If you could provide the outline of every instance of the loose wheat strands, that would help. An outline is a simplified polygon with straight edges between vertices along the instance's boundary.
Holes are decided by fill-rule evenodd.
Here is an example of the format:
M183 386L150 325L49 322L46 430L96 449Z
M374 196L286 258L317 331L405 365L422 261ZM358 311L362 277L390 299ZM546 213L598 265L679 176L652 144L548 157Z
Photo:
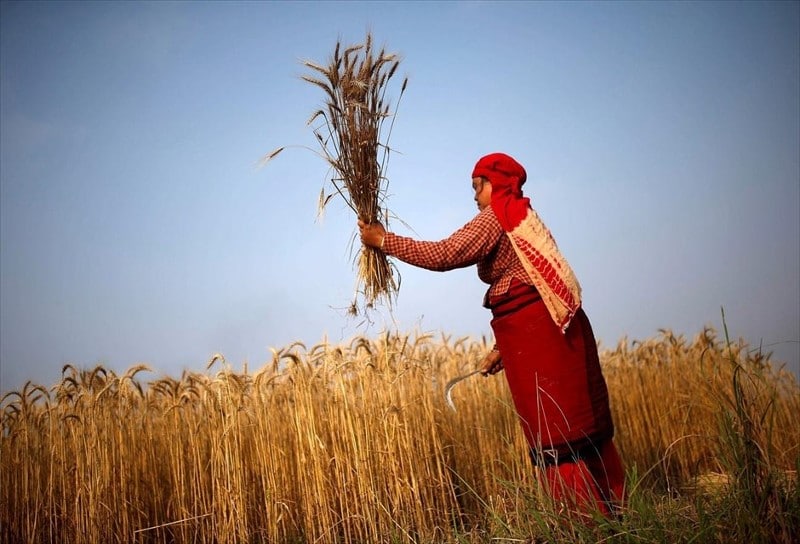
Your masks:
M134 535L145 532L165 527L179 524L200 519L211 516L213 514L209 513L179 520L145 528L135 530L133 533Z

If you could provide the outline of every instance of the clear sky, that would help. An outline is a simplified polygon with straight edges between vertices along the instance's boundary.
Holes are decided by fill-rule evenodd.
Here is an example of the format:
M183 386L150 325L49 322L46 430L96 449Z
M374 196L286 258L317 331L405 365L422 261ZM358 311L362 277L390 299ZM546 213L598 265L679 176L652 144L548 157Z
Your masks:
M316 145L306 121L323 100L319 90L302 81L302 58L326 62L338 38L348 44L362 41L366 31L403 58L399 70L409 78L390 143L397 150L388 165L389 207L424 239L442 239L476 214L470 186L470 169L481 155L499 150L515 156L529 171L525 190L582 282L585 307L603 347L654 336L663 328L691 337L708 325L722 331L722 306L731 335L768 350L797 370L800 350L800 3L796 2L241 2L3 2L0 23L0 190L0 390L18 389L26 380L52 386L66 362L85 367L101 363L120 372L141 361L160 374L178 376L183 369L202 371L213 353L222 353L233 367L256 369L271 359L271 350L293 343L347 342L355 335L375 336L383 330L488 336L490 315L480 304L485 289L473 268L441 274L399 265L403 283L393 313L379 312L370 327L344 314L356 284L350 245L356 232L353 213L335 199L320 222L316 216L318 195L330 172L313 152L293 147L259 170L259 157L282 145ZM400 235L413 233L397 221L391 225Z

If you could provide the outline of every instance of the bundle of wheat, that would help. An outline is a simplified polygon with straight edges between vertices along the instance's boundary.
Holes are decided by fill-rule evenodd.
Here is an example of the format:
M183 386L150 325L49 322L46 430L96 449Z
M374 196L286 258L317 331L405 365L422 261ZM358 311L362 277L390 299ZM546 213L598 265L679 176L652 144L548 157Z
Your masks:
M377 220L387 223L390 215L384 203L389 181L385 174L391 149L388 144L399 102L409 79L404 79L393 111L387 101L387 90L400 62L398 55L386 52L383 47L375 55L372 37L368 32L364 43L342 48L341 42L337 42L332 57L326 66L312 61L303 61L304 66L312 70L312 74L302 76L303 80L325 90L324 107L314 112L308 121L321 148L320 154L336 173L331 182L333 189L327 195L324 186L320 198L320 211L336 195L341 196L358 218L368 223ZM372 307L380 299L390 305L399 287L396 268L389 261L384 253L373 248L362 247L358 257L358 274L356 292L350 311L355 314ZM266 156L267 161L284 149L280 148ZM359 294L364 299L359 303Z

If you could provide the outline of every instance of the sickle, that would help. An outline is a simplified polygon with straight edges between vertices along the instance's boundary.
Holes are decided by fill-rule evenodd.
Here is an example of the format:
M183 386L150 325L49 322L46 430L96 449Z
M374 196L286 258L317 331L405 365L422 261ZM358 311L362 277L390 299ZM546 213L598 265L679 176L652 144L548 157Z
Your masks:
M460 382L472 376L481 372L482 370L478 369L463 375L459 376L449 381L446 386L444 394L446 402L453 411L457 411L452 400L452 388Z

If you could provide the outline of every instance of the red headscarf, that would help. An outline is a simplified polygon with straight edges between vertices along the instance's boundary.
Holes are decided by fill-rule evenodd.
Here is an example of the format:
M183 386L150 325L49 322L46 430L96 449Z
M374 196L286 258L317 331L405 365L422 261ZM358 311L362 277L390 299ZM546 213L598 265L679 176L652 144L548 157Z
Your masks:
M492 185L492 192L491 205L499 221L506 232L512 231L525 217L530 206L530 199L523 197L521 188L527 178L525 169L514 159L508 155L501 153L492 153L481 158L474 167L472 177L486 177Z
M530 200L522 195L521 188L527 177L525 170L515 159L503 153L492 153L481 158L474 167L472 177L486 177L492 185L491 207L513 246L532 283L538 290L556 324L565 331L581 304L581 291L580 286L571 268L559 251L550 232L530 205Z

